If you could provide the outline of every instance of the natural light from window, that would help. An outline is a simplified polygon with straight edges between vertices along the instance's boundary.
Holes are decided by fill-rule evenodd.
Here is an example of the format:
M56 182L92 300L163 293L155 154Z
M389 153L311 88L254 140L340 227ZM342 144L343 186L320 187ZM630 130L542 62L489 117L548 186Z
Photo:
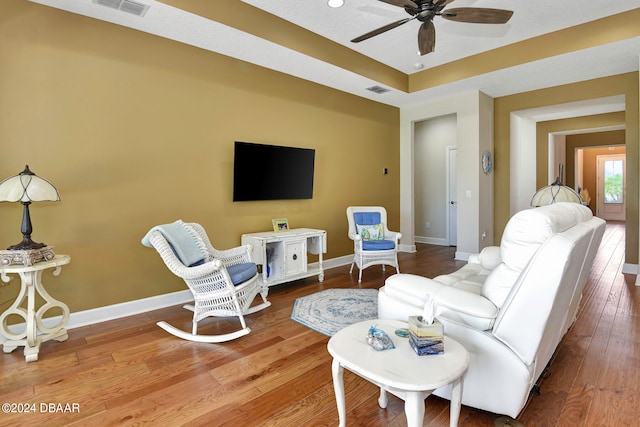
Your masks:
M604 163L604 203L615 204L623 203L623 160L606 160Z

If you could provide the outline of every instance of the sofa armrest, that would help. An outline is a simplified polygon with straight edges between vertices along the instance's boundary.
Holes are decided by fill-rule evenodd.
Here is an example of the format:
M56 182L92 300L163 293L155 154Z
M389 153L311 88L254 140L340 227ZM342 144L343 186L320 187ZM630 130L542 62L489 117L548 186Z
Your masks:
M501 250L499 246L488 246L483 249L478 255L473 255L469 258L469 262L472 262L472 256L473 258L473 262L477 264L481 264L483 268L488 270L492 270L500 264L502 263Z
M457 288L448 286L443 286L432 296L438 307L439 315L459 321L481 330L491 329L500 310L490 300L480 295Z
M429 296L436 304L436 317L440 316L466 324L480 330L491 329L498 314L498 308L488 299L478 294L459 288L445 285L437 281L416 275L399 273L391 276L386 279L384 288L380 292L385 294L385 299L397 301L401 307L409 307L416 312L422 312L425 303ZM410 315L408 310L404 315Z
M481 264L480 255L479 253L475 254L471 254L468 259L467 262L470 264L476 264L480 265Z

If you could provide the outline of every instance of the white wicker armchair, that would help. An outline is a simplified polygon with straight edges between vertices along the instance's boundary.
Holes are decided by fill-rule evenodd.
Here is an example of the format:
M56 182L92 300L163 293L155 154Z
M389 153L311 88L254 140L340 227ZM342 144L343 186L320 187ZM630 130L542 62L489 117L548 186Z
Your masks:
M346 211L348 222L348 237L354 241L354 259L351 265L350 274L352 273L354 264L358 266L359 272L358 283L362 278L362 270L373 265L382 265L383 271L386 265L393 266L399 274L399 267L397 257L397 253L399 241L402 236L399 232L389 231L387 223L387 213L385 207L375 206L349 206Z
M228 341L246 335L250 332L243 316L256 312L271 305L267 300L268 288L264 285L251 260L251 246L246 245L227 250L218 250L213 247L203 227L196 223L184 223L177 221L194 236L197 245L202 251L204 258L199 265L188 266L183 263L159 227L154 227L143 240L143 244L154 247L160 255L171 272L184 280L194 296L194 304L183 306L193 312L193 325L191 334L162 321L156 324L164 330L174 335L187 340L212 343ZM243 328L234 332L217 335L197 335L197 323L208 316L237 316ZM263 300L261 304L250 306L259 292Z

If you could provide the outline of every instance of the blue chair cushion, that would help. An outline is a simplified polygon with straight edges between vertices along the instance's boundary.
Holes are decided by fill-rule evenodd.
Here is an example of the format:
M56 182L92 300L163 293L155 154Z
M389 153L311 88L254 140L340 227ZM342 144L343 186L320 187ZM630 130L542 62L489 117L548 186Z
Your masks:
M390 250L395 248L395 242L390 240L370 240L368 241L362 241L362 247L364 251L371 250Z
M201 265L205 263L205 259L204 258L201 260L197 261L194 263L189 265L188 267L192 267ZM172 249L173 251L173 246ZM175 254L175 251L174 252Z
M257 267L255 263L241 263L228 267L227 270L234 285L239 285L255 276L257 273Z
M379 212L354 212L354 218L355 224L360 225L373 225L381 223L381 217Z

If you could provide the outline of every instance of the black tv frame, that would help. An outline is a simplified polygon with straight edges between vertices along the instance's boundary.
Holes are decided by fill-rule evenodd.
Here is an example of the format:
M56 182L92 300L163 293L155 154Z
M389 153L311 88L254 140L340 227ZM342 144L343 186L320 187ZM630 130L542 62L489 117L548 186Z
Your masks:
M315 160L315 149L235 141L234 146L233 193L233 201L297 200L313 199Z

